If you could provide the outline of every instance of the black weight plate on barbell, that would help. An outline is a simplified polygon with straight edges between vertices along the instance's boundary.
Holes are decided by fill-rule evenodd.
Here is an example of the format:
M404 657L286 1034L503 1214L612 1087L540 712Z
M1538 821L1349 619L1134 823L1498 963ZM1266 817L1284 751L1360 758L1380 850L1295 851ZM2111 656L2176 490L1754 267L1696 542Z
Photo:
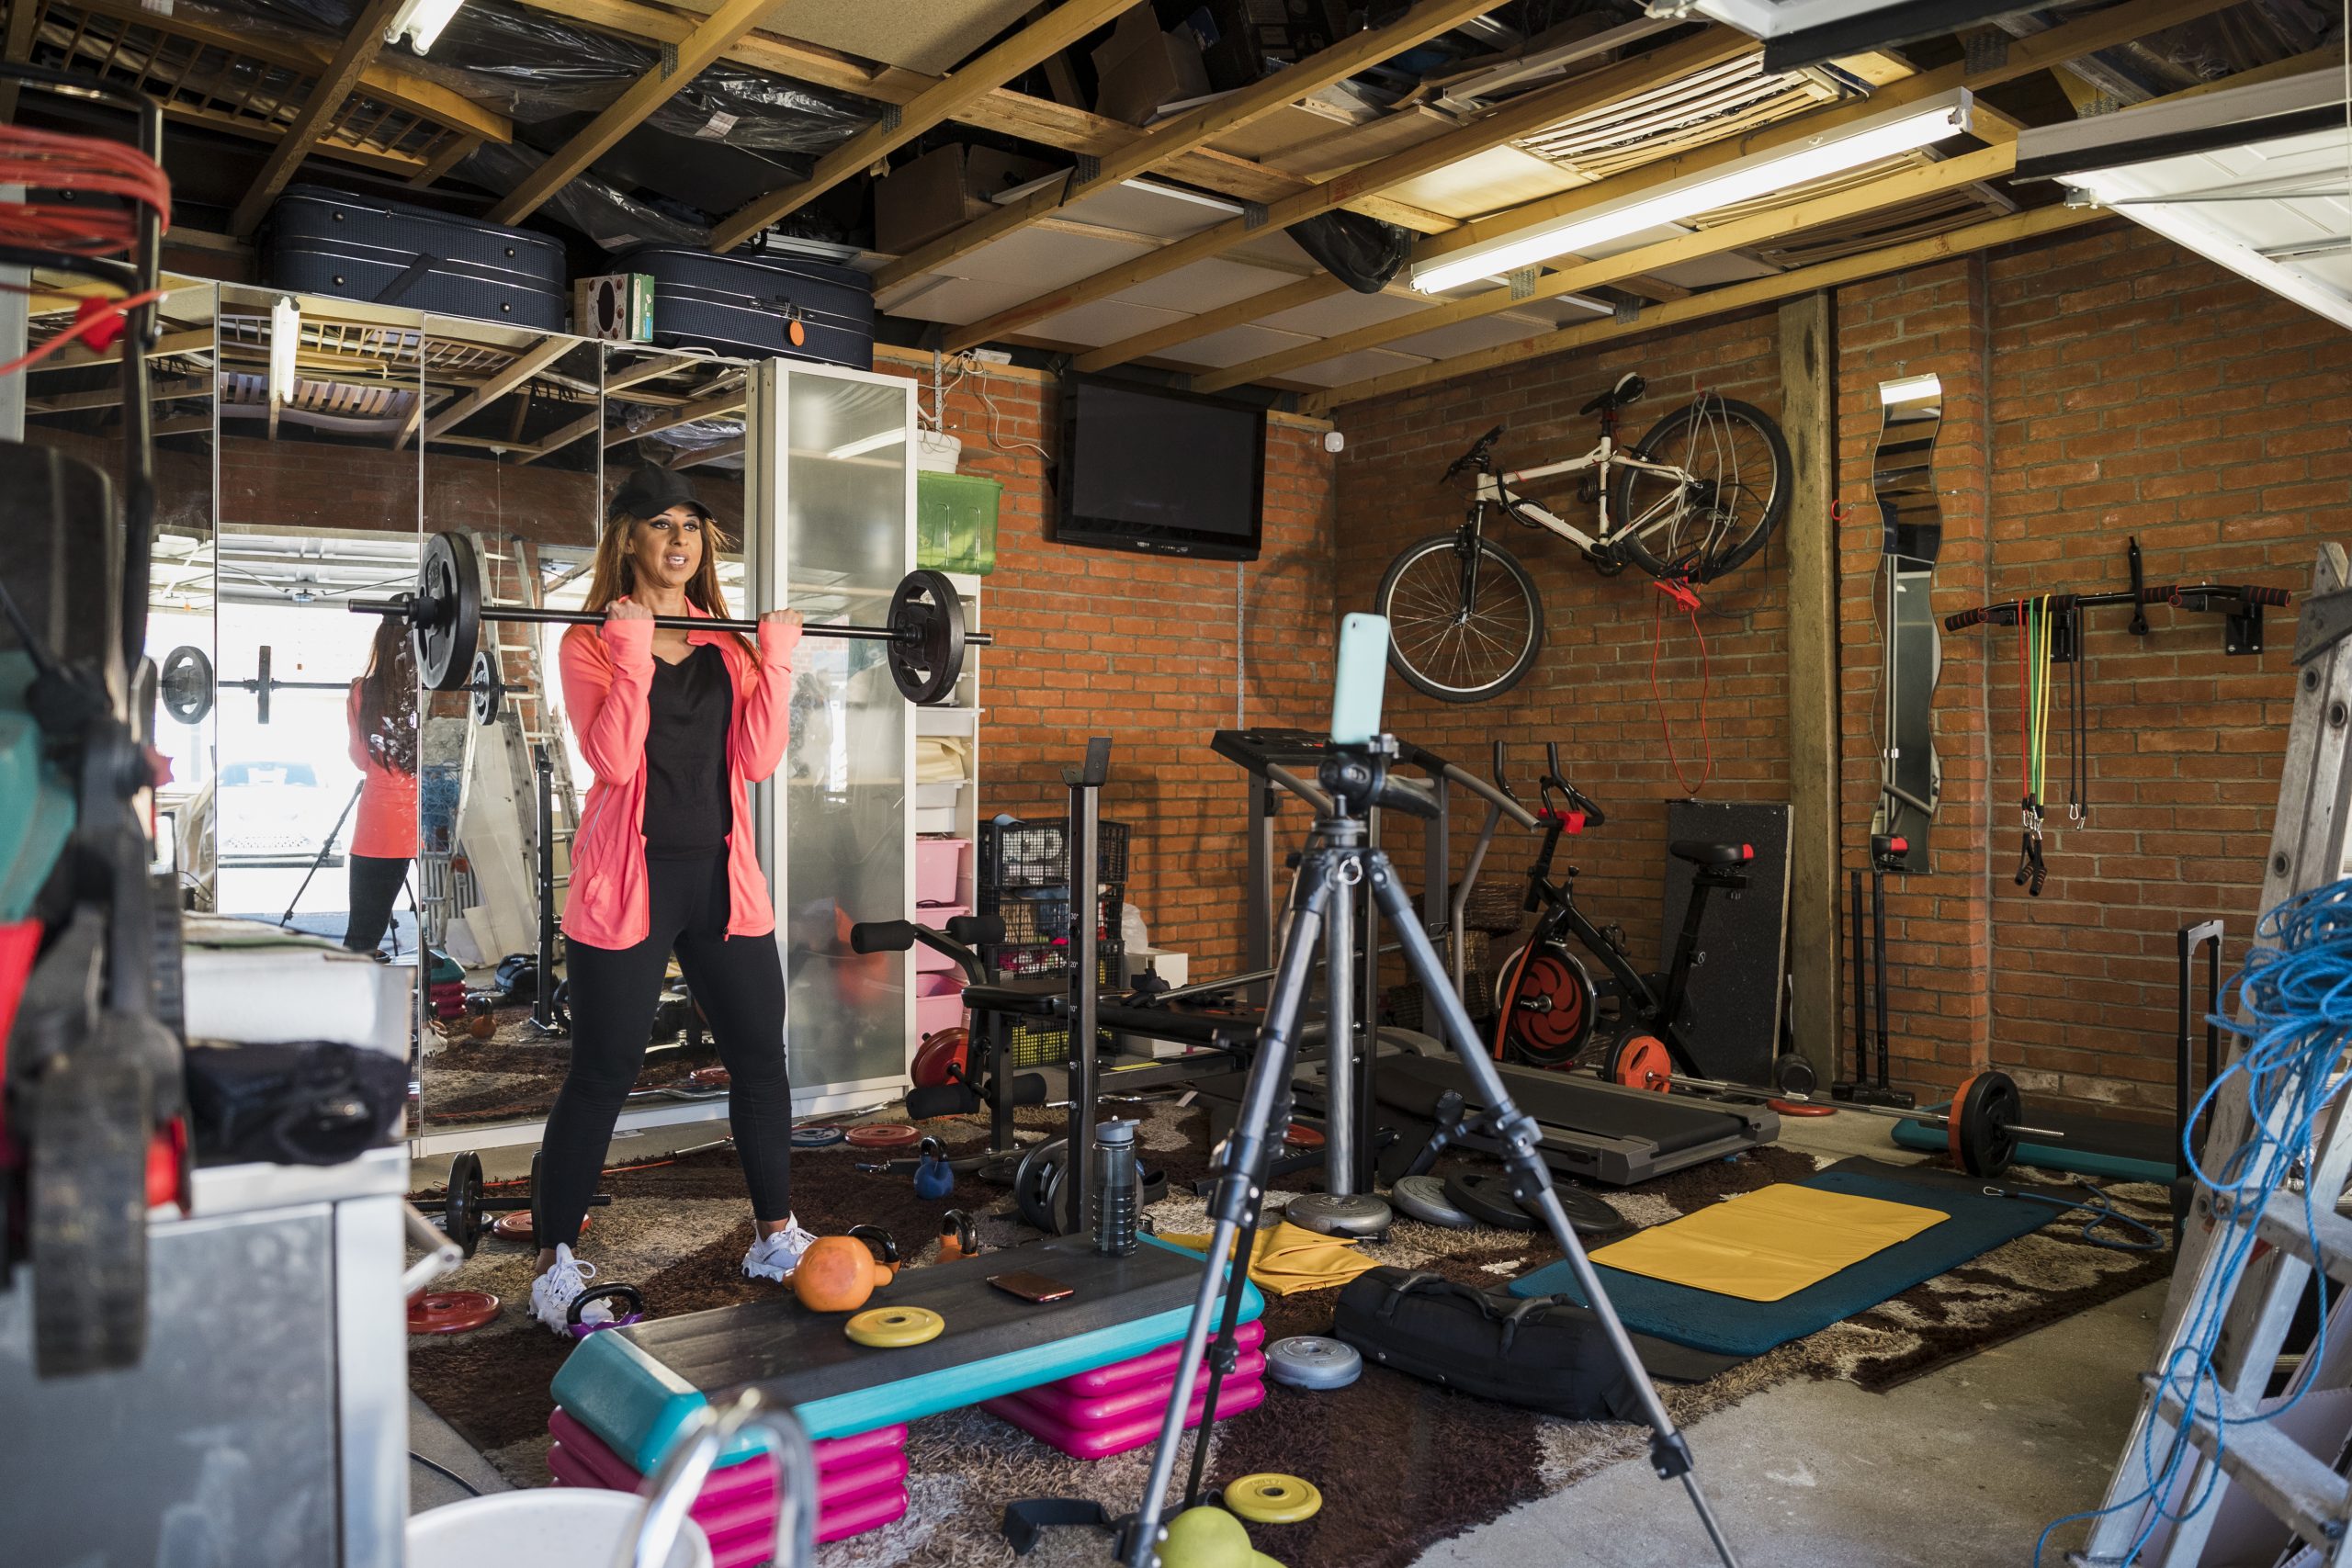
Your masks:
M191 644L175 647L164 660L158 676L158 697L165 712L181 724L200 724L212 708L214 691L214 669L207 654Z
M420 612L412 622L413 649L422 682L430 689L450 691L466 688L478 646L481 603L481 580L473 545L467 536L454 531L428 534L420 559L416 592Z
M965 652L966 634L960 597L945 573L920 569L902 578L890 601L886 626L895 635L886 646L889 668L899 691L909 701L920 705L936 705L949 700L960 677Z
M1538 1223L1517 1204L1510 1192L1507 1179L1499 1176L1453 1174L1444 1179L1444 1195L1458 1210L1481 1224L1510 1231L1533 1231Z
M488 725L496 721L503 708L503 689L490 650L484 648L477 652L472 662L469 684L471 715L476 724Z
M445 1198L445 1234L469 1258L475 1253L484 1230L481 1202L483 1193L482 1168L478 1154L464 1151L453 1158Z
M2015 1159L2018 1144L2014 1130L2022 1119L2021 1097L2013 1079L2000 1071L1989 1069L1969 1077L1952 1101L1947 1140L1957 1163L1971 1175L1994 1178L2003 1173Z
M1051 1171L1066 1156L1067 1140L1054 1139L1033 1145L1023 1154L1014 1172L1012 1186L1016 1208L1023 1220L1035 1229L1052 1234L1052 1226L1045 1207L1046 1191L1051 1180Z

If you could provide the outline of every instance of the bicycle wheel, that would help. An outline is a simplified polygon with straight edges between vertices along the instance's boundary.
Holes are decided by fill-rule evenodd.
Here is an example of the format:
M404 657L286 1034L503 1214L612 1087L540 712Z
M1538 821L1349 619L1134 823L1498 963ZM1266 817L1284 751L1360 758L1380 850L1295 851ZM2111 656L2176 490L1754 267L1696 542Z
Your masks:
M1498 977L1497 1033L1507 1053L1538 1067L1559 1068L1573 1066L1591 1031L1594 1019L1594 986L1580 962L1568 950L1531 942L1508 958Z
M1773 420L1750 404L1711 396L1704 397L1660 420L1629 454L1645 461L1674 466L1693 476L1690 482L1629 467L1619 468L1611 482L1611 545L1655 577L1679 577L1703 583L1737 567L1758 552L1787 513L1792 464L1784 436Z
M1512 688L1532 666L1543 639L1543 615L1537 589L1521 565L1501 547L1480 537L1475 592L1466 593L1459 532L1448 532L1413 543L1391 563L1377 591L1374 608L1391 623L1390 663L1409 684L1425 694L1457 705L1485 701Z

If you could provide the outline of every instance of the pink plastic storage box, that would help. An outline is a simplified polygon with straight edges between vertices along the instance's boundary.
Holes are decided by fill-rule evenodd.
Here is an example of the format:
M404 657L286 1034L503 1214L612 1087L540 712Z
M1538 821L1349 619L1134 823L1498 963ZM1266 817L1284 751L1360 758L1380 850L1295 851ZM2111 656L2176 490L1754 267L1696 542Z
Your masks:
M958 900L964 859L971 847L968 840L947 838L919 837L916 841L916 900L919 905L949 905ZM923 923L937 923L925 919Z
M949 920L968 915L968 908L963 905L921 906L916 912L916 923L944 933ZM919 942L914 945L915 968L919 975L943 972L958 973L954 961L923 943Z
M946 994L917 998L915 1007L918 1039L926 1038L941 1031L961 1027L964 1020L964 1007L959 987Z

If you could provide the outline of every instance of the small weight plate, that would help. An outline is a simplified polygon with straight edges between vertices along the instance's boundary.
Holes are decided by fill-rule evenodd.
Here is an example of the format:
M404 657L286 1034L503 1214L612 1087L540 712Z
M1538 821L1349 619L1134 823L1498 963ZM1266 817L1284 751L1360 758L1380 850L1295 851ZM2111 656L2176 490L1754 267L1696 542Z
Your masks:
M1649 1034L1635 1032L1622 1038L1611 1050L1608 1074L1611 1080L1626 1087L1668 1092L1671 1089L1671 1055L1663 1042Z
M492 1227L492 1235L502 1240L528 1243L535 1237L533 1214L528 1210L518 1210L502 1215ZM580 1229L584 1232L590 1225L591 1216L583 1214Z
M1327 1391L1346 1387L1360 1377L1363 1361L1355 1348L1333 1337L1316 1336L1294 1336L1273 1341L1264 1346L1265 1375L1279 1383L1307 1390Z
M1532 1231L1537 1228L1537 1221L1520 1208L1510 1194L1507 1179L1498 1176L1454 1174L1444 1179L1443 1189L1446 1200L1477 1223L1510 1231Z
M1989 1069L1966 1078L1951 1102L1947 1122L1948 1144L1954 1161L1971 1175L1986 1177L2001 1175L2015 1159L2018 1142L2013 1130L2021 1120L2021 1098L2014 1081L2006 1073Z
M792 1130L791 1140L793 1147L809 1149L827 1147L843 1142L846 1134L840 1127L829 1125L797 1126Z
M1377 1240L1386 1236L1395 1213L1386 1201L1372 1195L1338 1195L1315 1192L1292 1200L1283 1212L1283 1218L1304 1229L1332 1235Z
M920 569L902 578L891 598L886 625L896 636L886 645L888 664L900 694L912 704L933 705L951 699L961 672L966 637L961 602L951 581L942 572Z
M864 1149L899 1149L912 1147L920 1143L922 1134L910 1123L865 1123L851 1127L845 1134L846 1141L854 1147Z
M407 1310L408 1332L413 1335L432 1335L461 1333L477 1329L497 1319L501 1310L500 1297L483 1292L461 1291L458 1292L425 1292L410 1300Z
M1052 1235L1054 1228L1048 1205L1050 1191L1061 1161L1067 1157L1067 1140L1052 1139L1030 1146L1022 1156L1013 1174L1012 1186L1016 1210L1026 1224Z
M1322 1506L1322 1496L1317 1486L1297 1477L1275 1473L1261 1473L1246 1476L1228 1483L1224 1489L1224 1504L1229 1511L1244 1520L1256 1523L1275 1524L1301 1522L1314 1516Z
M1430 1175L1400 1177L1392 1186L1389 1198L1398 1211L1410 1217L1450 1229L1472 1228L1477 1222L1446 1198L1444 1180Z
M1598 1195L1580 1189L1555 1183L1554 1188L1573 1229L1581 1236L1597 1236L1613 1234L1626 1228L1626 1221L1613 1207Z
M469 1258L474 1254L485 1228L481 1203L483 1193L482 1167L478 1154L468 1151L454 1156L445 1195L444 1232Z
M479 649L472 661L469 682L470 715L477 725L488 725L495 721L503 708L503 689L490 649Z
M1283 1143L1294 1149L1309 1150L1323 1148L1326 1142L1325 1134L1314 1127L1296 1122L1288 1124L1283 1136Z
M939 1031L924 1039L915 1054L910 1069L912 1083L919 1088L935 1088L947 1087L956 1081L950 1068L959 1071L966 1066L969 1049L968 1031L959 1027Z
M158 674L158 692L162 707L176 721L189 725L199 724L211 709L214 692L214 671L208 654L195 645L182 645L174 649L165 660Z
M428 536L419 563L416 595L427 613L411 624L413 649L422 682L430 689L448 691L463 690L467 687L478 643L481 579L472 541L460 532L437 532Z
M722 1066L707 1066L692 1069L686 1076L688 1083L697 1089L720 1090L729 1089L731 1082L731 1076L729 1069Z
M928 1308L908 1306L894 1306L865 1310L848 1319L843 1332L853 1343L874 1348L904 1348L922 1344L940 1337L945 1325L943 1316Z

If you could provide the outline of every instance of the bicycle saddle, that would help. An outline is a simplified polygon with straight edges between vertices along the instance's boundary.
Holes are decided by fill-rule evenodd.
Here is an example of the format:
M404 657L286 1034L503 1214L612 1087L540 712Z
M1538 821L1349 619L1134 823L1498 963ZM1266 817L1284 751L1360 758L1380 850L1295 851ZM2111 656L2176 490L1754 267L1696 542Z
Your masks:
M1588 415L1611 412L1629 405L1640 398L1646 388L1645 378L1638 374L1630 372L1619 378L1612 388L1587 402L1579 412Z
M1668 849L1672 856L1698 866L1722 866L1746 863L1753 859L1752 845L1678 840L1669 842Z

